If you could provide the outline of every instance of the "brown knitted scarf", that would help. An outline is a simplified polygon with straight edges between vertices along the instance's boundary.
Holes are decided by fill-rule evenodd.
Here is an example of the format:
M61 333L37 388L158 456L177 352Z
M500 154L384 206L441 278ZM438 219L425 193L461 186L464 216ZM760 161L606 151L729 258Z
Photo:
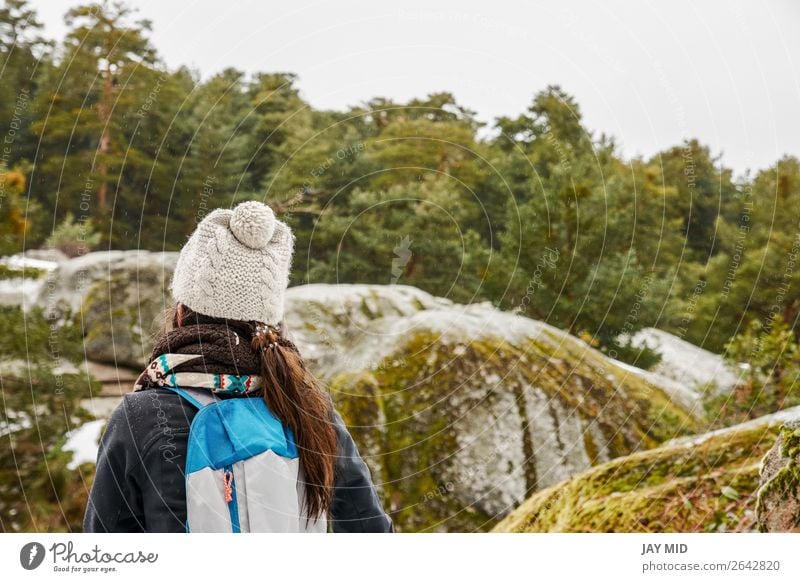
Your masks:
M167 370L160 371L189 377L186 373L194 373L230 377L247 376L254 377L260 373L260 359L258 354L250 345L251 338L247 330L223 324L203 323L176 328L164 334L157 340L152 352L150 365L140 376L134 389L139 390L164 384L152 378L159 362L169 362ZM189 355L201 356L187 361L180 357Z

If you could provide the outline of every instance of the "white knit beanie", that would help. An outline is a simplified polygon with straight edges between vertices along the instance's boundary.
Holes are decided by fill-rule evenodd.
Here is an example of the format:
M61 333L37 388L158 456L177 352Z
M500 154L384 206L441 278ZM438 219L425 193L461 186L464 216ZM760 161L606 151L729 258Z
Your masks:
M173 298L196 312L210 316L246 321L256 321L276 326L283 318L285 289L287 289L294 246L294 235L286 224L276 219L271 207L257 201L246 201L232 209L216 209L202 220L181 251L173 277L171 288Z

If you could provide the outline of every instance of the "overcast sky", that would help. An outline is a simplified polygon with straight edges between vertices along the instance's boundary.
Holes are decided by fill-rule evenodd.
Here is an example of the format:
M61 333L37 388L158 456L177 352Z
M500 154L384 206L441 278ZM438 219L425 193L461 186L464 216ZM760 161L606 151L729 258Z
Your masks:
M476 111L482 121L523 112L536 92L555 83L576 97L589 130L614 135L626 155L648 155L695 135L738 172L768 167L784 154L800 155L800 3L795 0L645 1L572 2L565 0L523 2L462 0L455 2L405 0L401 2L331 2L240 0L141 0L128 2L153 23L152 41L169 68L188 63L206 77L230 65L247 71L290 71L298 74L302 96L316 108L342 109L380 95L401 101L439 91L452 91L460 104ZM60 38L64 35L63 13L77 1L32 0L49 35Z

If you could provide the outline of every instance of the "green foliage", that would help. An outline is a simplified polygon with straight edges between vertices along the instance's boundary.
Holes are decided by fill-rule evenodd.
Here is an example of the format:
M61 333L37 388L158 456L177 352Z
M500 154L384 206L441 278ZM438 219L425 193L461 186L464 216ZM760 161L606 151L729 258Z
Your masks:
M34 218L38 217L41 209L36 202L25 204L24 195L27 183L24 168L18 167L7 171L4 160L0 164L0 255L11 255L22 251L24 237L30 233Z
M715 424L729 425L800 404L800 347L794 331L779 315L775 315L766 325L755 319L749 322L745 330L730 340L726 349L726 357L733 366L746 366L746 373L732 394L712 395L707 398L705 404L709 416Z
M41 532L81 531L82 519L88 496L88 490L94 467L89 467L86 475L68 467L73 453L62 450L68 432L75 429L91 417L80 407L80 399L88 397L93 389L98 389L94 382L81 374L68 375L54 374L47 365L33 364L17 374L0 373L0 385L4 403L0 415L0 532L34 531Z
M448 91L399 102L379 96L343 111L318 111L304 101L293 72L246 73L231 68L205 79L185 67L168 70L150 42L150 24L124 3L94 3L74 7L66 13L67 33L62 43L46 42L34 12L24 0L10 0L0 10L0 72L0 129L14 137L0 174L0 254L44 244L50 232L72 254L75 224L94 229L89 246L177 250L206 213L251 197L267 201L293 226L298 240L293 283L336 282L408 283L460 301L489 300L497 306L546 321L590 340L606 353L647 366L658 355L631 351L619 339L647 326L656 326L718 353L746 320L771 318L774 311L790 322L800 313L800 288L795 271L800 248L795 210L800 204L800 161L789 156L757 174L736 180L705 145L690 139L647 159L624 159L611 138L593 135L583 124L579 103L555 85L537 93L521 116L498 118L488 132Z
M92 477L93 467L84 474L68 468L73 453L62 450L67 433L89 419L88 413L80 407L80 401L99 391L99 384L84 374L59 373L59 367L68 363L76 364L83 361L82 332L71 320L49 320L39 308L26 313L17 307L0 307L0 325L6 331L0 339L0 350L4 360L0 375L3 406L0 410L0 514L0 531L80 531L89 485L86 480Z
M516 200L507 206L506 229L500 235L500 251L505 267L491 277L490 297L499 298L500 306L512 309L524 307L525 314L548 322L577 334L586 333L605 347L613 347L619 334L631 334L659 317L667 291L668 266L654 261L649 255L651 241L640 244L636 234L648 227L647 221L637 222L639 202L635 183L631 184L614 153L613 144L602 141L596 142L582 126L578 107L570 97L557 88L550 88L534 98L528 114L513 120L500 120L504 132L496 143L509 152L506 161ZM514 161L522 153L529 167Z
M62 319L49 319L42 309L37 307L26 313L19 306L0 306L0 328L8 331L0 335L0 352L5 360L20 360L30 363L48 363L59 365L61 358L73 363L83 362L83 334L81 328L69 316Z
M645 370L653 369L661 360L663 356L647 345L637 346L632 345L629 338L616 338L607 345L602 346L602 351L614 359L630 364Z
M68 213L61 224L57 227L45 241L46 248L54 248L59 250L69 257L76 257L85 254L96 247L99 243L101 239L101 235L95 231L91 223L83 222L76 222L72 213Z
M480 235L474 231L461 229L460 225L470 220L468 214L476 209L464 202L464 194L448 187L440 180L433 179L393 186L387 190L353 191L346 204L320 217L308 243L311 259L308 280L315 282L356 281L366 283L415 285L437 296L448 296L458 301L468 301L480 293L483 266L487 259L487 250L481 243Z

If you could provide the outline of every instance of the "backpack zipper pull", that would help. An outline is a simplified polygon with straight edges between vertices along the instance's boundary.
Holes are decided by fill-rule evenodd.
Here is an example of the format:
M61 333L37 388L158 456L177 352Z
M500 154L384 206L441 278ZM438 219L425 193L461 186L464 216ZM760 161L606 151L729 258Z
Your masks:
M225 491L225 501L229 504L232 500L232 487L233 475L232 471L225 470L223 474L223 479Z

